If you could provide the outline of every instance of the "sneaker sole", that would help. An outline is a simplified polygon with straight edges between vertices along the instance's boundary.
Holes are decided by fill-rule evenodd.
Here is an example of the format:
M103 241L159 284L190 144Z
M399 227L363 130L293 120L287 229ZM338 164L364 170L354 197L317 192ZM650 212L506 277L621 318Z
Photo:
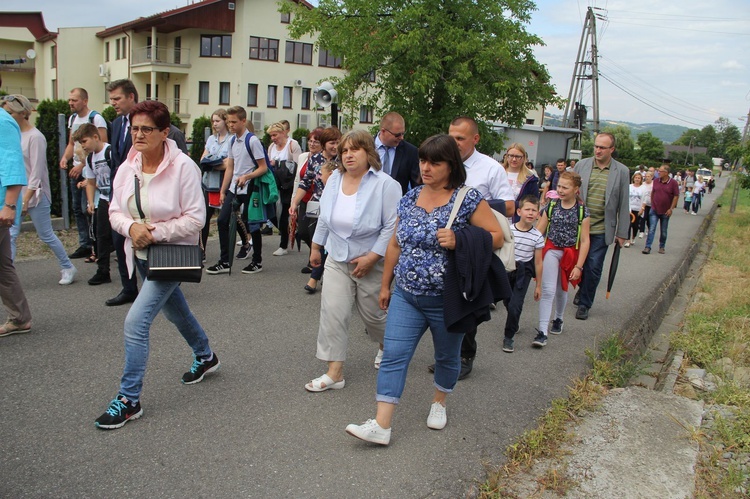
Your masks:
M119 424L113 425L102 425L98 423L95 423L96 427L103 430L109 430L121 428L123 426L129 421L137 419L141 417L143 413L143 408L136 413L132 415Z
M188 382L181 380L182 383L186 385L190 385L198 383L202 381L206 374L209 374L214 372L218 370L221 365L221 363L220 362L211 368L206 370L200 377L195 380Z
M237 255L235 258L235 259L240 260L244 260L248 259L250 255L248 254L247 254L243 256Z
M550 329L549 333L553 335L558 335L562 334L563 330L562 328L558 331L557 331Z
M432 422L432 424L429 420L427 423L428 428L435 430L440 430L444 429L447 424L447 419L446 421Z
M258 273L262 271L262 269L258 269L254 270L242 270L241 273L246 274L251 274Z
M363 441L385 446L389 445L390 440L386 441L382 441L364 438L364 437L359 435L352 431L351 432L348 428L344 431L348 434Z
M543 348L545 345L546 347L546 342L542 343L543 342L534 341L532 344L532 346L538 348Z
M503 347L502 350L504 352L508 353L512 353L514 352L514 348Z
M214 275L222 274L227 273L227 275L230 271L230 269L226 268L228 269L216 270L211 270L207 269L206 272L207 274Z
M0 337L4 337L16 334L22 334L27 333L31 331L31 327L26 329L21 329L0 333Z

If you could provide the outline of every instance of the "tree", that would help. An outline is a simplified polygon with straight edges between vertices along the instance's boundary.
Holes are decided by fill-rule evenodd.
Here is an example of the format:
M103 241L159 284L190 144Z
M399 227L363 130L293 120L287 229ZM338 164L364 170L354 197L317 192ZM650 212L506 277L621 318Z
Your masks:
M614 126L608 126L603 129L602 132L610 133L614 135L616 139L616 147L615 152L617 160L631 160L635 158L634 144L632 137L630 128L626 125L621 124Z
M711 156L717 155L718 151L718 142L716 129L711 125L707 125L700 131L699 140L699 145L708 149L708 155Z
M637 139L637 143L640 149L640 151L638 155L639 159L646 160L658 161L664 158L664 146L663 142L649 131L644 133L638 134Z
M371 106L380 114L386 111L396 111L405 117L410 141L417 143L435 133L446 132L450 121L457 116L466 115L489 122L502 121L515 125L522 124L527 111L541 104L556 101L548 72L534 57L532 47L544 44L541 39L526 30L534 4L525 0L460 0L395 2L391 0L320 0L318 8L310 9L292 2L284 2L279 9L285 12L295 12L289 27L290 37L297 39L305 35L318 35L318 47L341 58L341 66L346 72L345 77L334 79L345 121L359 114L360 106Z
M191 138L192 143L190 153L191 158L198 164L205 148L206 140L205 129L208 128L210 134L211 126L211 120L204 115L193 120L193 128Z
M37 113L36 128L40 130L46 138L47 144L47 160L50 184L52 196L51 203L51 213L57 216L62 216L62 198L60 188L60 173L59 162L60 154L59 141L58 114L63 114L67 117L70 112L70 108L66 100L43 100L36 107Z
M700 142L700 137L701 131L697 129L689 129L684 132L679 138L672 143L672 145L690 146L691 144L695 145L704 146Z

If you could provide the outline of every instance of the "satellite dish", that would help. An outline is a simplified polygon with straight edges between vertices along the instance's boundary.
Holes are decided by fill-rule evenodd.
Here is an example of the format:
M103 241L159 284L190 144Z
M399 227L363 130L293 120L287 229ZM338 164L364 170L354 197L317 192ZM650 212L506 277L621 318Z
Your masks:
M36 54L35 50L31 49L29 49L26 51L26 55L28 59L35 59L36 55Z

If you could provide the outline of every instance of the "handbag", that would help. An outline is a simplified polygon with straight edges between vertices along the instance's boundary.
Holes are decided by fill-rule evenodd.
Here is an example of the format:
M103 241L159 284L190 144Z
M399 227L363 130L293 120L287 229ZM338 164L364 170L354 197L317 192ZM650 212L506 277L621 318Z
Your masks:
M317 219L320 213L320 201L309 201L307 204L305 214L306 218L310 218Z
M163 244L153 244L148 247L146 276L148 280L155 281L200 282L202 277L202 256L203 252L201 244L191 245ZM135 183L135 200L139 215L143 221L146 217L142 210L140 194L140 186L137 176L133 178Z
M504 265L506 271L509 272L516 270L515 253L515 243L514 236L507 219L504 215L493 209L492 211L502 230L504 242L502 247L494 251ZM446 228L451 228L453 222L470 187L464 186L459 189L453 205Z

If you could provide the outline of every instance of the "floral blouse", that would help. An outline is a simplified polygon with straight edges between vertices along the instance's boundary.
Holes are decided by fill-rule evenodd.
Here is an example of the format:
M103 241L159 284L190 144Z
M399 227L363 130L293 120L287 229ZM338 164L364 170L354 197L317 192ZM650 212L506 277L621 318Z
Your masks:
M576 246L578 236L579 220L579 203L568 209L563 208L559 200L553 205L546 236L558 248L572 247ZM588 208L584 207L583 219L590 217Z
M402 251L394 271L397 285L409 293L416 295L440 296L444 287L444 275L447 262L447 250L441 247L437 240L437 230L446 227L458 189L454 191L449 202L428 213L416 203L423 186L419 186L407 192L401 199L397 211L399 220L396 232L397 241ZM483 198L477 189L471 188L467 193L452 226L454 231L461 229L469 224L469 219Z

